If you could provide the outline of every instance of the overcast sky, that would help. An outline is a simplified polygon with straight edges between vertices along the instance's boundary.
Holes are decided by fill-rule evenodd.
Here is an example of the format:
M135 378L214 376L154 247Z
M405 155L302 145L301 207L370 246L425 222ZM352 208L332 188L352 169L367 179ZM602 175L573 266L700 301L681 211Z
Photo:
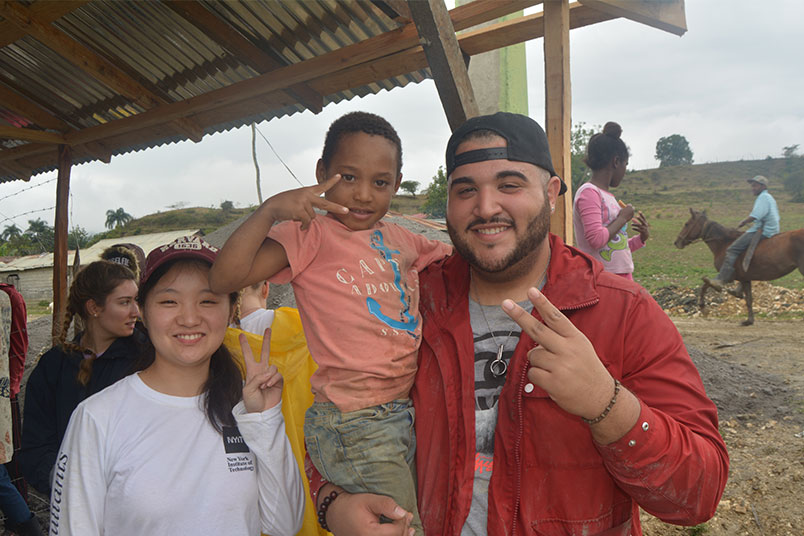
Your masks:
M657 139L672 134L683 134L690 143L696 163L779 157L783 147L799 143L804 150L804 71L802 67L804 3L799 0L686 0L688 31L682 38L623 18L571 31L572 120L598 126L612 119L623 125L623 138L631 149L630 169L644 169L658 166L653 156ZM186 142L113 158L110 164L95 163L73 167L71 179L71 225L79 225L92 232L104 231L105 211L121 207L137 218L175 205L216 207L226 199L241 207L257 202L251 150L251 133L248 127L206 137L199 143ZM347 111L364 110L383 115L397 128L404 146L404 178L427 184L441 163L449 130L432 81L326 107L318 116L308 112L260 124L259 128L300 181L306 185L314 183L314 169L329 123ZM34 176L29 183L17 182L0 184L0 230L12 222L26 230L28 220L39 217L53 224L53 209L20 215L55 205L55 172ZM259 136L258 152L264 197L300 186ZM542 39L527 44L530 116L544 124L544 89Z

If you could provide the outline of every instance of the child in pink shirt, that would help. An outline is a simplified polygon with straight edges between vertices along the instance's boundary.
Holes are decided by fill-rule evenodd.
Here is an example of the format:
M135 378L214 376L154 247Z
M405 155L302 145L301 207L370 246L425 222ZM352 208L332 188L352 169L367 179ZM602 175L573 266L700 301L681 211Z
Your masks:
M305 441L309 457L323 477L352 493L367 492L389 495L403 508L414 513L413 528L423 535L416 505L414 411L408 395L415 375L421 328L419 312L418 272L428 264L451 254L451 246L416 235L399 226L381 221L401 181L401 143L393 127L379 116L358 111L339 118L330 126L316 171L318 185L285 192L268 199L226 242L209 280L214 289L239 288L259 279L292 283L310 351L319 367L311 380L315 401L305 418ZM314 208L328 211L328 215L316 217Z
M628 149L620 138L622 130L617 123L607 122L602 132L591 136L587 149L586 163L592 171L592 178L577 190L574 201L574 229L577 248L603 263L605 269L632 280L634 267L631 252L644 246L649 236L649 228L644 215L641 211L636 214L631 204L622 206L608 190L619 185L625 174L629 156ZM630 220L639 234L629 239L627 233L627 225Z

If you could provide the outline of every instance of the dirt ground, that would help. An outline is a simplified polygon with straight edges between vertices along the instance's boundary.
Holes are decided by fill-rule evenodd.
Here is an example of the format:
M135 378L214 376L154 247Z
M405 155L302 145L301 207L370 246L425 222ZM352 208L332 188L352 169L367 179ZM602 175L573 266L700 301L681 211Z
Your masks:
M739 326L740 317L726 319L673 317L701 374L708 394L719 407L720 431L727 444L730 457L729 480L715 517L703 526L691 529L667 525L643 512L643 526L646 535L661 536L686 534L722 536L743 535L775 536L804 535L804 320L783 321L761 318L752 327Z
M720 430L728 446L731 462L729 480L722 500L714 518L702 526L693 528L676 527L664 524L648 514L643 514L644 533L651 536L690 535L730 536L735 535L782 536L804 536L804 319L782 320L777 318L804 307L804 291L789 293L769 285L760 289L759 293L782 297L786 306L774 308L775 298L768 307L760 306L755 326L739 326L745 312L733 298L718 298L705 318L695 307L683 306L694 293L689 289L679 289L656 296L678 327L700 372L708 394L718 406L720 415ZM45 316L29 323L30 347L26 370L31 368L42 351L49 348L50 321ZM47 504L35 495L31 500L32 507L45 524L47 520Z

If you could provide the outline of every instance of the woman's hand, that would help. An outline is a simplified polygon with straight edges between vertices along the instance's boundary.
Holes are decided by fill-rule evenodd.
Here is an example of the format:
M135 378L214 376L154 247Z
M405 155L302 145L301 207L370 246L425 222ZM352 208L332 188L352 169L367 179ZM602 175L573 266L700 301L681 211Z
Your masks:
M268 211L274 221L300 221L302 229L306 229L316 214L314 208L340 214L348 214L348 208L330 201L321 196L335 186L341 179L341 174L335 174L324 182L313 186L299 188L280 193L266 200L261 210Z
M244 334L239 335L239 340L244 359L246 371L246 377L243 389L243 400L246 412L251 413L262 412L277 405L281 399L283 384L283 378L275 366L269 365L270 341L271 332L270 328L265 330L259 364L254 358L250 347Z

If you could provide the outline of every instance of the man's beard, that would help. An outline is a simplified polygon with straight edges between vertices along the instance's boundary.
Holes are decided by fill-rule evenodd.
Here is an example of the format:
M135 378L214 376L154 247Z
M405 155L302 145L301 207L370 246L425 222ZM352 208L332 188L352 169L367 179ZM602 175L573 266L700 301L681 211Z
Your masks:
M503 258L495 261L485 261L473 251L466 240L456 231L447 218L447 226L449 235L456 250L474 269L491 274L505 271L533 253L546 237L549 229L551 211L545 198L541 211L528 222L525 236L517 242L513 250ZM514 232L518 231L514 221L506 218L495 217L489 220L476 219L467 226L467 230L476 224L501 223L512 225Z

